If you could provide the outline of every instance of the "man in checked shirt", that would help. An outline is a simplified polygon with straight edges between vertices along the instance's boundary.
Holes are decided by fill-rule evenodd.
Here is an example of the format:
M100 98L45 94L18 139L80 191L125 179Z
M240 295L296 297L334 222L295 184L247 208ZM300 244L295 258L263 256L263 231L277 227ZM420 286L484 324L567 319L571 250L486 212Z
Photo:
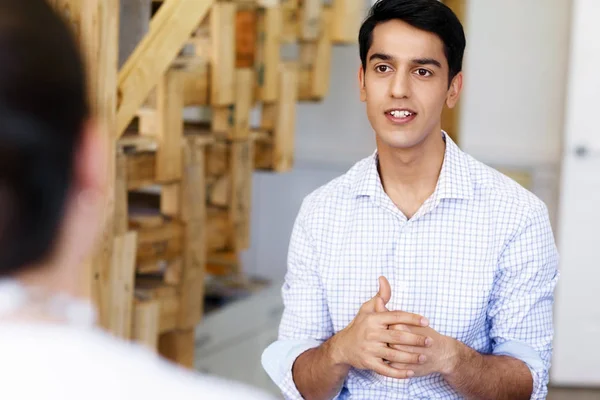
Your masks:
M553 336L552 308L553 294L558 277L558 256L545 204L521 186L462 152L440 127L443 105L454 107L460 95L463 78L461 69L465 40L462 26L450 9L437 0L381 0L373 6L359 33L361 65L359 72L360 94L376 136L377 148L373 155L358 162L346 173L305 197L291 236L287 273L282 291L285 307L278 340L263 353L263 366L288 399L542 399L546 397Z

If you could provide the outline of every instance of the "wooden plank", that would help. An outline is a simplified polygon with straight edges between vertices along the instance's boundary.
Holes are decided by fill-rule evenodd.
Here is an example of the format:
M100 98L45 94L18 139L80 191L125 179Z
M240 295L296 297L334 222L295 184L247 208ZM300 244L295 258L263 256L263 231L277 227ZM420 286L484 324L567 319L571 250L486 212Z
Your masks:
M321 32L317 41L313 42L304 42L300 44L299 71L299 86L298 99L308 101L320 101L325 97L329 90L329 83L331 72L331 59L332 53L331 30L331 8L325 8L321 15Z
M156 352L158 351L159 324L160 314L160 303L158 300L154 299L143 300L135 299L132 326L132 340Z
M236 60L235 47L235 23L236 7L235 3L225 2L215 2L210 12L211 40L212 38L211 53L211 82L210 87L211 91L210 98L212 106L222 106L234 103L235 73L235 64Z
M206 272L212 275L221 276L225 276L237 273L240 265L238 253L233 251L222 251L218 252L214 252L209 254L207 261Z
M255 63L255 58L257 31L257 13L255 7L250 7L252 8L238 10L236 14L235 29L236 45L236 59L235 66L237 69L242 68L253 68Z
M252 191L252 181L253 159L252 144L250 140L231 142L231 155L230 159L231 167L231 180L230 201L229 199L231 224L233 228L235 236L235 250L239 250L248 249L250 242L250 211Z
M146 228L138 230L138 248L136 261L139 265L164 260L169 260L180 255L183 250L183 226L175 220L162 226L155 228Z
M161 333L176 329L178 321L180 299L177 288L166 284L162 279L158 279L154 277L138 277L136 281L136 287L135 292L137 297L144 300L156 300L160 303L158 327L159 334Z
M306 42L300 44L300 49L298 79L298 100L307 101L313 101L312 91L313 67L316 61L317 47L317 42Z
M271 170L273 166L273 142L272 138L269 134L267 137L263 137L255 139L253 143L254 153L254 168L258 170Z
M169 184L165 184L161 186L161 194L160 205L162 214L168 216L175 218L179 217L181 213L181 198L180 194L181 188L181 183L171 183Z
M182 283L183 275L183 264L184 260L181 258L177 258L168 263L167 264L164 273L164 282L169 285L178 285Z
M183 78L179 71L171 68L159 82L157 86L157 114L158 130L156 138L158 145L156 156L156 180L160 183L166 183L181 179L182 173L182 144L184 124L183 119Z
M263 103L261 113L261 129L265 131L270 132L274 130L276 125L278 108L278 103ZM282 74L278 73L278 79L281 80L281 75Z
M206 150L206 145L196 143L195 138L192 137L187 139L187 144L184 149L184 171L181 190L181 220L185 222L194 221L206 221L206 170L205 168L206 160L205 154Z
M98 321L100 326L108 329L110 325L110 312L111 280L110 276L114 228L116 161L116 148L113 134L115 130L116 118L116 93L118 50L119 0L90 0L83 2L76 0L62 0L57 2L56 7L69 7L61 10L71 25L81 47L87 72L92 114L101 131L106 133L103 137L108 150L106 167L107 180L103 219L104 229L96 250L89 260L85 260L82 287L83 295L91 297L98 310Z
M301 15L300 22L299 39L311 41L317 40L321 32L321 24L322 0L302 0L301 2L300 17Z
M256 97L263 102L272 102L277 99L279 79L278 72L281 59L280 40L282 33L282 8L279 6L258 10L258 24L257 51L256 55L257 93Z
M159 352L162 356L171 361L188 368L193 368L194 360L195 338L194 329L187 329L189 330L178 331L173 331L162 334L159 338Z
M159 332L162 333L170 331L177 328L179 314L180 300L180 296L176 293L169 296L161 297L160 302Z
M207 207L206 239L207 252L209 253L234 248L234 232L232 227L228 210L215 207Z
M145 152L127 154L126 159L127 183L127 190L133 190L155 184L156 180L155 176L156 168L156 156L155 152Z
M234 124L230 138L234 140L241 139L245 139L249 137L250 127L250 114L253 102L254 80L254 71L250 68L241 68L236 70L236 95L234 111Z
M198 62L193 66L189 66L179 72L183 78L183 86L184 90L183 97L184 106L192 106L209 105L209 65L208 60L203 60Z
M282 10L282 20L281 43L295 43L298 39L298 34L300 29L299 0L282 0L281 4Z
M274 131L273 146L274 144L274 170L280 172L287 171L291 169L293 165L296 117L298 77L298 69L296 63L292 62L282 64L280 90L280 96L278 105L277 122Z
M133 117L159 79L166 71L192 33L212 6L214 0L166 0L154 17L149 32L136 48L119 73L118 87L120 98L117 114L117 125L115 131L118 136L122 135Z
M128 228L128 216L127 193L127 158L122 149L117 152L116 169L115 192L115 204L114 229L115 235L122 235L126 233Z
M229 149L228 144L224 141L216 141L207 147L206 158L207 156L206 165L206 172L207 176L220 176L224 174L228 171Z
M231 180L229 175L226 174L219 177L208 185L207 189L208 195L208 202L212 205L220 207L226 207L229 205L231 188Z
M358 39L358 35L362 19L365 13L365 4L362 2L354 0L332 0L332 41L336 44L355 44Z
M235 116L235 105L229 105L227 106L213 107L211 111L212 111L211 126L212 131L222 137L228 137L233 129Z
M184 329L194 328L202 319L204 299L204 274L199 274L192 279L184 280L181 285L181 294L177 328Z
M156 141L156 137L158 130L158 118L155 106L155 103L154 106L146 106L142 107L137 111L136 115L138 119L138 133L143 136L148 136L152 138L152 140Z
M131 335L131 330L132 312L134 296L133 292L134 284L137 234L134 230L121 235L114 237L114 245L112 257L110 277L111 281L110 285L111 289L109 320L109 330L115 335L124 339L128 339Z

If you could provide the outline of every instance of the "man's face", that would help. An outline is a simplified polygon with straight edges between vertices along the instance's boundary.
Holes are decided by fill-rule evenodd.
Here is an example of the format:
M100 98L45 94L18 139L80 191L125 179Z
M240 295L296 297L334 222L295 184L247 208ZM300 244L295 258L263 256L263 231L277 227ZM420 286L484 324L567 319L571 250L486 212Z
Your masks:
M450 108L456 104L462 83L461 73L454 78L452 84L448 88L448 64L445 56L441 39L435 34L420 30L398 20L392 20L375 26L372 43L367 56L366 69L359 69L359 81L361 89L361 101L366 102L368 118L377 136L378 144L393 148L410 148L420 144L433 132L440 132L441 115L445 102Z

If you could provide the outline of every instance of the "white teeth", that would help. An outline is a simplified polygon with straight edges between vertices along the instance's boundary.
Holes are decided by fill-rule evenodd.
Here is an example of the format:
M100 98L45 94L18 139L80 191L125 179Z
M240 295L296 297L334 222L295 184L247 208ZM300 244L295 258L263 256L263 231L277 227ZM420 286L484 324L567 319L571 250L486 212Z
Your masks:
M404 110L400 111L401 110L394 110L389 113L396 118L405 118L411 115L412 115L412 113L408 111Z

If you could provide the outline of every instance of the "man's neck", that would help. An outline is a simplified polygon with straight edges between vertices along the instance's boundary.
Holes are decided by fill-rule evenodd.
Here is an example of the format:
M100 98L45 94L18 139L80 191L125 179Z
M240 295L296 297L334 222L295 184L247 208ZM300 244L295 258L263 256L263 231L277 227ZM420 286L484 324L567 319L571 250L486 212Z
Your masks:
M430 134L419 146L408 149L391 148L378 142L379 173L385 192L396 205L409 219L413 216L423 203L435 190L443 162L445 151L445 143L441 134Z

